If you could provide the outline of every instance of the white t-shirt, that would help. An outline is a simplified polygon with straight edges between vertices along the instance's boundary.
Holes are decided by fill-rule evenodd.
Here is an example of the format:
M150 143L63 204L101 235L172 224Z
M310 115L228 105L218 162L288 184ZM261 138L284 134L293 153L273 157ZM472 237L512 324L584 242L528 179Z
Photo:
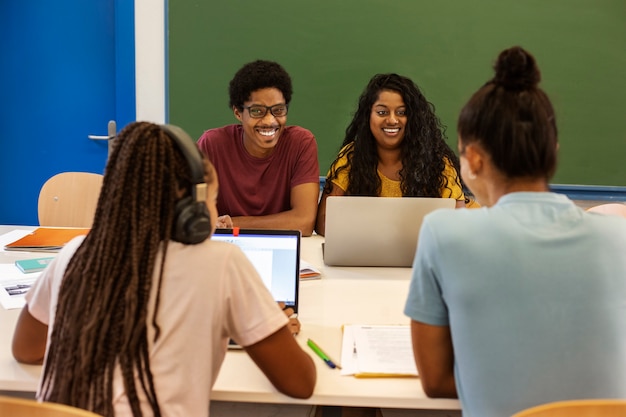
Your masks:
M251 345L269 336L288 323L288 319L275 302L256 271L240 249L228 243L207 240L197 245L185 245L175 242L169 242L162 283L157 322L160 327L160 338L154 343L154 330L151 324L157 285L152 286L147 326L151 368L162 416L208 416L210 392L226 353L228 340L230 336L244 346ZM49 326L49 338L52 331L59 291L66 266L83 239L79 237L67 244L32 287L26 298L31 315ZM117 416L132 416L118 368L114 383L114 405ZM138 391L144 415L151 415L151 410L140 387ZM160 256L156 261L155 280L159 274Z

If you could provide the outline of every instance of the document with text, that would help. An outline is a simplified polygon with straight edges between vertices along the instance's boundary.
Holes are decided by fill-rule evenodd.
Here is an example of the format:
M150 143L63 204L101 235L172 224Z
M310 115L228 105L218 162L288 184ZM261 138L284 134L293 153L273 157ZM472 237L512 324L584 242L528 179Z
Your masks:
M40 272L26 274L22 272L13 264L0 264L0 305L6 309L13 309L22 308L25 304L25 296L31 286L40 274Z
M29 273L25 273L18 268L15 263L0 264L0 305L5 309L15 309L22 308L25 304L25 294L41 272ZM31 230L16 229L1 235L0 236L0 252L4 252L5 245L31 234ZM15 259L20 260L21 256ZM8 254L5 256L12 256Z
M342 367L342 375L352 375L356 377L417 377L418 373L415 363L412 348L410 330L409 325L346 325L343 329L343 335L341 359Z

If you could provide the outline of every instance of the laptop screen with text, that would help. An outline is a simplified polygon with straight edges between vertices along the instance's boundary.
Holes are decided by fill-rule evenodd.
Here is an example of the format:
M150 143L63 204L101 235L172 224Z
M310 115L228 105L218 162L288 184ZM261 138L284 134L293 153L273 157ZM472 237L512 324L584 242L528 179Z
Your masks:
M211 239L228 242L237 245L252 263L276 301L285 303L286 306L293 308L296 313L298 309L299 277L299 267L301 236L299 231L295 230L226 229L216 229Z

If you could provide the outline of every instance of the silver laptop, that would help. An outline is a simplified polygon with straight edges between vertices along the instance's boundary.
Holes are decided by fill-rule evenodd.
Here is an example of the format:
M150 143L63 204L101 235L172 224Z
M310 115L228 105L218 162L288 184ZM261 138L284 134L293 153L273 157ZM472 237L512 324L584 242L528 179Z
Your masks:
M439 208L455 208L456 200L446 198L330 196L326 201L325 240L323 248L324 264L332 266L384 266L411 267L415 255L420 227L424 216Z
M211 239L225 241L239 246L258 272L266 286L270 291L276 301L284 303L286 307L291 307L297 314L299 301L299 270L301 239L301 233L297 230L262 230L233 228L235 229L216 229ZM229 348L240 348L232 339L229 344Z

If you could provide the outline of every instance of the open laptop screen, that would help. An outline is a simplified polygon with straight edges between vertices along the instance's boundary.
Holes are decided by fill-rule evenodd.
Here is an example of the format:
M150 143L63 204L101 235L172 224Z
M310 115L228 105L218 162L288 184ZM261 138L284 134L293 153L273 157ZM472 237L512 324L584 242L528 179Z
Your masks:
M241 249L257 270L263 281L277 302L283 302L287 306L293 308L297 314L298 311L299 273L300 247L301 237L299 230L274 230L240 229L234 229L217 229L211 239L232 243L240 247Z
M325 238L323 253L325 264L332 266L344 266L411 267L413 262L418 242L419 233L424 216L437 209L447 208L454 209L456 200L449 198L403 197L333 196L329 196L326 201Z

